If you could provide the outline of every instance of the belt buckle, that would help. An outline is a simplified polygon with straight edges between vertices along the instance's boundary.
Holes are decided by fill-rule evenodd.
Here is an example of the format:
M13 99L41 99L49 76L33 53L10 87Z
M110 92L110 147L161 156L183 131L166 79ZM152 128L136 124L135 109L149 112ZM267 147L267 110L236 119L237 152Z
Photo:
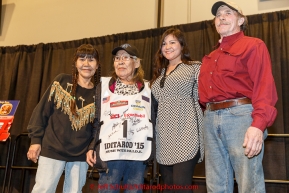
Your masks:
M206 109L211 111L210 104L211 103L207 103L206 105Z

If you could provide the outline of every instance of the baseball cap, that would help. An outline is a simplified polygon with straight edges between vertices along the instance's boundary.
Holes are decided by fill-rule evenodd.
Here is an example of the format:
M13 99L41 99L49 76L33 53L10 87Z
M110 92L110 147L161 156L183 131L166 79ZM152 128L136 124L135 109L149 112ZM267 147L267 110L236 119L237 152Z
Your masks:
M132 56L135 56L139 58L139 53L136 47L130 44L126 44L128 43L124 44L120 46L113 49L112 54L115 55L116 55L116 53L120 50L124 50L129 54Z
M218 10L220 6L226 5L227 6L231 9L234 10L243 15L243 13L241 9L238 5L233 2L229 2L220 1L216 2L212 7L211 12L214 16L216 16L217 10Z

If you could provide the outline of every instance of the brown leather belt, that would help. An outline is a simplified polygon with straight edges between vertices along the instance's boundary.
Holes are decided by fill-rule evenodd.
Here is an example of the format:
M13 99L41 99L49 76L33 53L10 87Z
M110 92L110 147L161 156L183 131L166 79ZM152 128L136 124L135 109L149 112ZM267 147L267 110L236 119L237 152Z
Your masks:
M250 99L246 97L247 98L243 98L233 99L228 100L212 103L207 103L206 105L206 109L209 110L214 111L216 110L228 108L240 105L248 104L252 104L251 99Z

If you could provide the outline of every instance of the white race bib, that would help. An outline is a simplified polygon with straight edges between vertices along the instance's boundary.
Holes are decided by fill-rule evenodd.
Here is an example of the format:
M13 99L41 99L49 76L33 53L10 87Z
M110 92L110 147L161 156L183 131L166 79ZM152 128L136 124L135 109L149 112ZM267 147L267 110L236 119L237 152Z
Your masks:
M136 160L143 161L148 159L151 153L153 133L152 124L150 121L151 117L151 93L147 81L143 90L139 94L127 96L118 95L113 93L109 90L109 82L110 78L102 77L101 108L101 115L100 121L104 121L101 127L99 138L101 140L100 147L100 157L103 161L116 160Z

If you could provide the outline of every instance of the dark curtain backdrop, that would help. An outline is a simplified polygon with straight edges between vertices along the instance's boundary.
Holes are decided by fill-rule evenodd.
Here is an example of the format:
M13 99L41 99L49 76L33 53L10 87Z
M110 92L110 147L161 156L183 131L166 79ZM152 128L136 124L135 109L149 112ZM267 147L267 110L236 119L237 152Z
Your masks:
M23 45L11 47L0 47L0 100L20 100L20 101L11 130L12 142L18 134L27 132L27 125L32 112L46 89L56 75L63 72L67 73L71 73L72 65L72 57L76 48L82 44L89 43L95 46L100 53L100 59L103 76L108 76L112 70L113 62L111 52L113 48L127 42L133 44L139 49L145 74L145 79L150 79L152 75L154 55L158 48L161 35L168 27L161 28L90 38L65 42L31 45ZM269 134L278 134L289 133L289 117L288 113L289 105L289 79L288 75L289 57L289 10L248 16L249 28L245 33L246 35L260 38L265 42L271 55L273 73L277 88L279 99L276 107L278 110L278 116L273 126L268 129ZM265 143L265 153L263 161L266 179L283 180L289 179L289 138L284 138L268 137ZM216 44L219 38L212 21L212 20L175 26L185 33L186 38L193 59L201 61L203 56L211 52ZM289 185L274 183L266 183L267 192L289 192ZM32 164L24 159L29 143L28 139L26 143L17 153L19 164ZM201 179L194 179L194 184L199 186L195 192L206 192L205 187L205 180ZM4 166L7 149L6 145L3 141L0 145L1 156L0 164ZM195 176L205 176L204 167L204 162L197 166ZM29 190L34 183L26 180L27 188L24 192ZM12 185L15 192L19 191L17 182ZM1 169L0 184L4 178L4 173ZM17 171L13 171L13 176L18 177Z

